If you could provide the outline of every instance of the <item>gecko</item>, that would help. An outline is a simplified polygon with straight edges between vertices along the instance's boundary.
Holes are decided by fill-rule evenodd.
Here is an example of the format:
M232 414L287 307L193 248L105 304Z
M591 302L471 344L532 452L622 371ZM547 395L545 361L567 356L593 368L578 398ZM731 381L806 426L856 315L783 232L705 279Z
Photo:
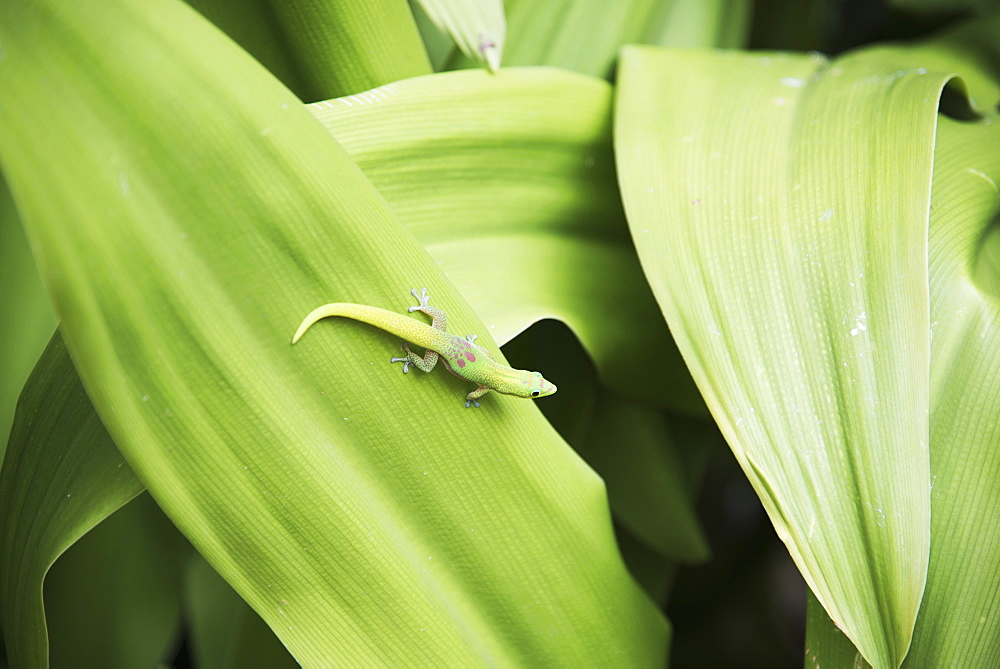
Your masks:
M369 324L402 338L405 357L392 357L390 363L403 362L403 373L407 373L411 365L425 372L431 372L441 358L449 371L459 377L477 384L477 388L466 395L465 407L481 407L477 399L491 391L526 398L536 398L551 395L557 391L556 386L544 378L539 372L513 369L496 361L485 348L475 343L476 335L469 335L465 338L446 332L446 315L443 310L429 305L429 297L425 287L419 295L415 288L410 291L419 304L409 307L409 313L420 311L430 316L433 321L430 325L381 308L349 303L331 303L316 308L305 317L292 339L293 346L313 324L326 317L337 316L349 318ZM423 358L410 350L409 343L426 349Z

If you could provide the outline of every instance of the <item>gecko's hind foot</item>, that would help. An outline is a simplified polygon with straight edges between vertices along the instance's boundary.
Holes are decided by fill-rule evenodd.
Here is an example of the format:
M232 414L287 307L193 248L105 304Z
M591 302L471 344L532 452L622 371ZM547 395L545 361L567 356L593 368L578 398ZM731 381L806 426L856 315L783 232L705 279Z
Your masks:
M429 306L429 298L426 288L422 288L419 296L415 288L410 291L414 298L418 300L419 305L409 307L408 311L412 313L421 309L421 308Z
M476 408L480 408L480 403L474 400L467 400L465 404L465 408L470 408L470 405L472 405Z
M405 342L401 347L403 351L407 353L407 357L392 357L390 361L391 363L402 362L403 364L403 374L408 373L410 364L413 364L409 357L410 352L408 347Z
M472 343L476 342L475 341L478 337L478 335L474 334L467 334L465 338L468 342Z

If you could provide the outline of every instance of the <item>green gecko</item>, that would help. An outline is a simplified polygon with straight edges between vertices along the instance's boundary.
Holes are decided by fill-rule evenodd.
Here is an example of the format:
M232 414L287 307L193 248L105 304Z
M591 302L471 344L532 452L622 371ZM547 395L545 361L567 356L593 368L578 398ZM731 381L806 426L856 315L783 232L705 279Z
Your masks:
M514 369L495 361L486 349L475 343L476 335L468 335L465 339L446 332L446 316L443 310L429 306L429 299L425 287L419 296L415 288L410 291L420 304L409 308L409 312L421 311L433 318L430 326L411 318L380 308L348 303L331 303L316 308L305 317L292 339L293 346L315 322L330 316L342 316L370 324L405 340L402 347L407 356L391 358L391 363L403 362L403 373L408 373L410 364L429 373L442 358L448 371L459 377L478 384L478 388L466 394L466 407L481 405L476 400L490 391L527 398L545 397L556 392L556 386L542 377L541 373ZM423 358L410 350L406 341L426 349Z

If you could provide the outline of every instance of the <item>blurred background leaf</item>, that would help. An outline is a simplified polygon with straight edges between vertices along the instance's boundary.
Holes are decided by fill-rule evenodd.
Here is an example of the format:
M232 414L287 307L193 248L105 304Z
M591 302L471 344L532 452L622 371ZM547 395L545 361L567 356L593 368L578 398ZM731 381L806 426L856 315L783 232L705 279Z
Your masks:
M140 495L85 535L58 559L45 580L45 606L51 641L50 661L53 666L100 667L147 667L170 661L174 657L181 638L181 575L186 556L192 549L147 495Z
M551 65L598 77L610 77L620 49L624 44L645 43L677 46L734 47L745 46L751 18L751 4L745 0L709 0L698 2L679 0L623 0L616 2L597 0L508 0L504 3L507 18L508 34L503 65ZM475 64L467 58L456 54L449 64L450 68L469 67Z
M493 73L499 68L503 56L506 37L506 22L502 0L419 0L422 9L437 27L451 36L458 47L467 58L485 63Z
M188 561L184 582L187 607L186 622L190 630L190 653L194 666L222 669L237 669L250 666L258 666L276 669L283 667L295 668L299 666L267 625L212 568L203 558L194 552Z

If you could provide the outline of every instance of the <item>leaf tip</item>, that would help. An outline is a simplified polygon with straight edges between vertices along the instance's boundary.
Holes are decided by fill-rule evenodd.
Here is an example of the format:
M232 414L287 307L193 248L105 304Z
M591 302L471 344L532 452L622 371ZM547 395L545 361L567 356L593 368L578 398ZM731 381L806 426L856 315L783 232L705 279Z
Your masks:
M495 73L499 70L502 54L501 44L496 40L490 37L484 33L480 33L479 38L478 52L480 56L485 62L490 72Z

